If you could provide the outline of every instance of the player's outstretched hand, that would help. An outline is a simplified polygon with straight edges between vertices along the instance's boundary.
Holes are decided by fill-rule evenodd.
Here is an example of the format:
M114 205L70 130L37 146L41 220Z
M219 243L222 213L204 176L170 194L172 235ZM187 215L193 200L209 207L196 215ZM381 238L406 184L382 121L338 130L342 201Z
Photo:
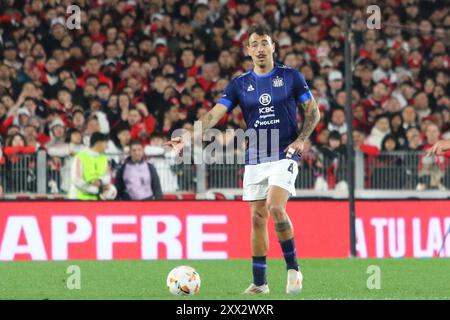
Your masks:
M450 150L450 140L440 140L433 145L432 148L428 150L427 155L428 156L438 155L443 153L446 151Z
M300 140L296 140L293 142L287 147L283 151L287 153L287 158L292 158L292 156L296 155L302 152L304 148L304 141Z
M172 139L162 145L172 148L177 154L181 155L182 150L184 146L184 142L181 136L173 138Z

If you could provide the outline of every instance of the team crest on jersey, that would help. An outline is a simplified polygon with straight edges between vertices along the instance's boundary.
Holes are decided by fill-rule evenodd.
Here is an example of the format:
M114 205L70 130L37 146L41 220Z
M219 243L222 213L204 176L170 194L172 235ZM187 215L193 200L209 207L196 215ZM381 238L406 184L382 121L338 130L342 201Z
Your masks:
M278 76L274 78L273 81L273 87L280 87L284 85L284 83L283 79Z
M262 94L259 98L259 102L264 106L266 106L271 103L271 96L269 94L266 93Z
M247 92L254 91L255 90L253 86L250 84L247 89Z

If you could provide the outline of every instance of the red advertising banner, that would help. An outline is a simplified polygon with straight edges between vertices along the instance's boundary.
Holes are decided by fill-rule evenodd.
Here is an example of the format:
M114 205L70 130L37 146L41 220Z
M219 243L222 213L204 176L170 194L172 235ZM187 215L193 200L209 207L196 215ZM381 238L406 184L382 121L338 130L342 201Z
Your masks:
M0 202L0 260L96 260L125 259L211 259L244 258L251 257L250 244L250 207L248 203L235 201L177 201L173 202ZM291 201L288 205L288 211L295 229L297 249L300 257L347 257L349 248L347 204L343 202L303 202ZM278 244L272 222L271 224L269 257L281 257L281 250Z
M248 203L235 201L87 202L0 202L0 260L100 260L123 259L221 259L250 257L250 209ZM444 245L444 235L450 228L450 201L359 201L356 205L357 218L356 222L357 252L359 257L435 257L450 257L450 236ZM349 256L349 222L347 201L290 201L287 209L295 229L297 251L300 258L344 258ZM269 257L282 257L272 223L270 222L270 244Z
M395 258L402 257L450 257L450 236L444 241L444 236L450 229L450 200L437 200L427 201L360 201L356 203L356 221L357 253L359 257L374 257L378 258L389 257Z

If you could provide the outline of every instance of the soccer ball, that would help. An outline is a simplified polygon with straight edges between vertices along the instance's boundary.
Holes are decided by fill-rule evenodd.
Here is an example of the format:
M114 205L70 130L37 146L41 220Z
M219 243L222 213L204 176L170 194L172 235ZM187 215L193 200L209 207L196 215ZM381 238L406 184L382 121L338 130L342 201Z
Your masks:
M194 268L187 266L178 266L170 271L167 278L167 286L170 292L175 295L194 295L198 293L200 288L201 282L199 274L195 270Z

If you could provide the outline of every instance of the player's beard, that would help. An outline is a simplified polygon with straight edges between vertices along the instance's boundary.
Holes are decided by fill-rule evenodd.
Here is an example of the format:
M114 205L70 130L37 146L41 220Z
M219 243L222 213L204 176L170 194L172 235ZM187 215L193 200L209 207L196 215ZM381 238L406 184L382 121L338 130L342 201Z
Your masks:
M256 62L253 63L258 66L260 69L265 70L269 65L270 59L267 55L262 59L258 59L260 58L256 57Z
M256 65L260 68L264 70L266 68L267 64L267 59L264 59L260 60L257 56L256 60L257 60L255 64Z

